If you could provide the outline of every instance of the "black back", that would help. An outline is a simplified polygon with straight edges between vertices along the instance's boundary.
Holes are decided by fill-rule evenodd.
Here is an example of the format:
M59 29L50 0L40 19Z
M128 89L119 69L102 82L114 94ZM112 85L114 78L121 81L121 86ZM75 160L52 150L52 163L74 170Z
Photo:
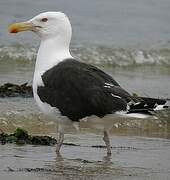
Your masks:
M117 111L126 110L127 106L127 102L130 101L130 95L126 91L122 89L116 81L110 76L104 72L94 66L79 62L73 59L68 59L61 62L57 65L47 71L42 75L42 79L44 83L44 86L39 86L37 90L38 95L43 103L44 102L49 104L53 107L57 107L60 111L62 115L66 116L72 120L76 121L87 116L94 115L101 117L107 114L113 113ZM104 87L106 82L113 85L110 87Z

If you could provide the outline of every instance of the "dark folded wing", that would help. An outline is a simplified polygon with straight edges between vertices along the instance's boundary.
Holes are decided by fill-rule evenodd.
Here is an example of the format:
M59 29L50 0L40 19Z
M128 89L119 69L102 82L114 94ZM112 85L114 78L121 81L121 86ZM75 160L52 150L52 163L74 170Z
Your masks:
M93 66L82 63L75 60L70 59L62 62L50 69L42 75L42 79L44 83L44 86L38 86L37 92L42 102L46 102L52 106L58 108L62 114L70 118L71 120L76 121L87 116L94 115L101 117L107 114L112 113L117 111L126 110L127 106L127 103L130 99L130 95L126 91L122 89L116 81L110 76L105 73L99 69Z

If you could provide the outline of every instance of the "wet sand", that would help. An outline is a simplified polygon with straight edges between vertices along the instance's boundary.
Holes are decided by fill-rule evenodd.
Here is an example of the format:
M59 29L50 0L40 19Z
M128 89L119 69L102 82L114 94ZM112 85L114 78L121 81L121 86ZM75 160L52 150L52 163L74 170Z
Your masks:
M61 156L55 156L55 147L51 146L30 146L32 145L19 146L11 144L5 145L0 145L0 179L5 180L25 180L29 179L36 180L71 179L77 180L80 179L98 180L103 179L110 180L114 179L125 180L137 179L135 180L152 180L150 179L159 180L168 180L170 175L170 140L167 139L131 136L112 136L111 140L113 148L112 149L112 157L106 157L106 150L103 148L94 148L90 145L102 145L101 135L97 135L84 133L85 134L78 134L74 135L70 134L66 136L66 142L71 142L82 146L63 146L61 152Z
M65 142L77 144L81 146L63 146L61 152L62 157L56 157L55 151L55 147L49 146L30 146L32 145L19 146L12 144L4 145L0 145L0 180L55 180L60 179L87 180L110 180L114 179L123 180L168 180L170 175L170 111L164 113L158 114L158 119L151 118L151 119L140 120L138 119L131 121L131 119L121 120L116 120L114 117L113 126L111 131L112 157L106 157L106 150L103 148L95 148L90 146L95 145L103 145L102 137L102 133L94 129L90 131L83 128L89 128L84 123L82 132L67 132L66 138ZM56 136L55 123L51 121L47 121L45 117L39 111L32 98L25 98L17 97L15 98L0 98L0 127L5 133L12 132L18 127L26 129L30 134L49 135ZM148 95L154 97L169 97L169 84L167 83L169 79L169 73L160 75L155 72L131 71L113 71L108 68L107 72L115 72L112 75L119 81L124 88L142 95ZM25 76L19 73L20 77L25 79L31 79L31 75L27 76L28 72L31 74L32 70L25 72ZM18 75L13 78L18 82ZM12 74L7 76L11 78ZM6 82L6 75L4 79ZM17 70L16 72L21 72Z
M170 76L169 65L169 37L170 33L169 29L169 0L149 2L147 0L130 2L130 0L125 1L99 1L95 0L88 3L85 1L51 1L35 1L17 0L16 2L9 0L0 2L0 13L2 20L0 26L0 76L1 84L8 82L20 84L27 82L31 85L34 68L36 49L35 48L39 42L37 38L31 34L24 34L20 35L15 38L7 33L6 27L13 22L22 21L40 12L50 10L61 10L68 14L72 22L74 31L73 33L72 46L75 56L91 64L95 64L110 74L120 83L122 87L132 93L134 92L142 96L166 98L170 98L170 85L169 80ZM88 129L81 132L74 132L67 134L65 142L77 144L81 146L63 146L61 152L61 156L56 158L54 146L33 146L29 145L19 146L12 144L0 145L0 180L71 180L69 179L78 180L111 180L115 179L120 180L168 180L170 176L170 113L165 113L164 116L157 119L135 120L126 119L124 122L120 121L115 122L111 132L112 156L107 158L105 148L95 148L90 146L97 145L103 145L102 134L95 130L91 132ZM49 135L56 136L56 132L54 122L46 120L39 111L32 98L17 98L0 98L0 127L5 133L12 132L18 127L24 128L31 134ZM84 46L91 50L89 51L84 50ZM14 48L10 48L13 43ZM151 49L147 51L142 51L146 49Z
M104 179L109 180L115 179L122 180L168 180L170 175L170 111L165 111L158 114L158 119L151 118L145 119L124 119L112 117L105 119L105 125L112 126L111 133L112 155L111 157L106 157L106 148L96 148L91 146L100 145L104 145L102 138L102 131L94 128L92 122L91 126L85 122L81 123L81 127L80 131L70 128L65 137L65 142L76 144L80 146L72 146L64 145L61 150L61 156L57 157L55 153L55 146L33 146L29 145L19 146L12 144L0 145L0 180L54 180L59 179L63 180L67 179L80 180L78 179L87 180L100 180ZM56 137L56 124L52 121L47 121L45 118L37 109L32 98L18 98L5 98L1 100L1 106L0 127L5 132L13 132L16 127L20 127L26 129L31 134L50 135Z

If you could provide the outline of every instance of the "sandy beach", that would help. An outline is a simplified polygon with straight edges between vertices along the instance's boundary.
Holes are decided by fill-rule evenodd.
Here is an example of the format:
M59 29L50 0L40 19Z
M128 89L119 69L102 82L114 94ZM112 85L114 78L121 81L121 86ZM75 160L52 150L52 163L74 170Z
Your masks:
M58 11L62 11L69 16L73 27L73 37L71 43L71 51L74 56L84 62L95 65L112 76L125 89L130 92L141 96L170 99L170 22L169 24L170 15L169 10L170 4L170 0L138 1L126 0L126 2L118 0L112 0L100 1L96 0L90 1L77 0L49 1L41 0L41 2L32 0L28 1L24 0L2 0L0 3L0 15L1 19L0 28L0 86L8 82L20 85L28 82L28 86L32 84L32 80L37 50L39 43L39 39L31 33L22 33L14 37L7 32L8 25L15 22L26 20L42 12L51 10ZM63 145L60 156L56 156L55 151L55 146L25 145L8 144L0 145L0 180L114 180L169 180L170 174L170 110L156 113L157 118L135 119L118 119L114 117L106 118L104 122L113 127L111 131L112 156L106 156L106 150L103 146L102 136L102 132L85 123L81 125L80 131L70 128L66 133L65 142L77 145ZM17 95L16 97L0 97L0 129L6 133L13 133L17 127L27 130L30 135L47 135L57 138L56 123L48 119L41 113L32 97L22 97Z

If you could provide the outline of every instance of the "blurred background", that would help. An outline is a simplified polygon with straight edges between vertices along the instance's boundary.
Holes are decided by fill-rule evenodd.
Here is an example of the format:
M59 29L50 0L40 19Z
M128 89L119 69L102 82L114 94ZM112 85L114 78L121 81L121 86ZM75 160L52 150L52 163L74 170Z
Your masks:
M40 41L37 36L30 32L12 35L8 33L7 29L9 24L20 21L24 21L29 19L42 12L49 11L62 11L69 16L73 30L73 35L71 45L71 51L74 56L82 61L95 65L99 67L114 77L120 84L124 88L130 92L143 96L162 98L170 98L170 25L169 21L170 17L169 8L170 10L170 4L169 0L141 0L143 1L135 0L104 0L85 0L54 0L43 0L39 1L29 0L0 0L0 16L1 20L0 27L0 84L8 82L20 84L27 82L31 85L33 75L37 49ZM40 113L32 98L25 98L18 97L14 98L0 98L0 120L1 126L10 131L9 124L12 124L11 128L13 129L14 124L27 127L28 123L32 131L32 124L38 124L35 119L39 118ZM169 136L169 130L161 136Z
M31 86L36 56L40 40L37 36L30 32L12 35L7 32L8 25L15 22L27 20L42 12L49 11L62 11L68 15L72 25L73 31L73 35L71 43L71 52L75 57L84 62L97 66L115 78L120 84L124 88L131 93L135 93L142 96L170 99L170 0L47 0L0 0L0 85L9 82L19 84L28 82ZM7 180L30 179L56 179L56 175L62 179L106 179L110 180L114 178L130 180L135 179L141 180L145 179L164 180L169 178L170 161L169 157L170 137L170 111L157 113L157 119L153 118L143 119L127 119L121 120L113 118L113 124L111 141L113 148L113 160L105 161L104 153L104 149L91 148L91 145L102 144L101 132L93 129L90 130L83 127L81 134L74 131L67 135L65 141L82 145L77 147L63 146L62 153L66 158L60 160L54 157L54 148L49 147L15 146L10 145L0 146L0 178ZM18 127L24 128L31 134L44 134L56 136L56 132L55 123L46 119L39 110L32 98L17 97L11 97L0 98L0 129L6 132L12 132ZM38 172L38 177L34 177Z
M119 81L122 86L132 92L142 95L161 97L170 97L169 69L170 63L170 22L169 24L170 15L169 11L170 5L169 0L144 0L140 1L132 0L121 1L115 0L94 0L90 1L76 0L51 0L47 1L43 0L39 1L15 0L0 0L0 43L1 83L8 81L19 83L27 81L31 82L33 70L34 66L30 63L34 63L37 50L40 41L38 37L32 33L22 33L15 35L10 35L7 30L8 25L15 22L27 20L44 11L62 11L69 16L73 29L73 35L71 45L72 54L79 59L89 63L95 64L102 67L111 74Z

